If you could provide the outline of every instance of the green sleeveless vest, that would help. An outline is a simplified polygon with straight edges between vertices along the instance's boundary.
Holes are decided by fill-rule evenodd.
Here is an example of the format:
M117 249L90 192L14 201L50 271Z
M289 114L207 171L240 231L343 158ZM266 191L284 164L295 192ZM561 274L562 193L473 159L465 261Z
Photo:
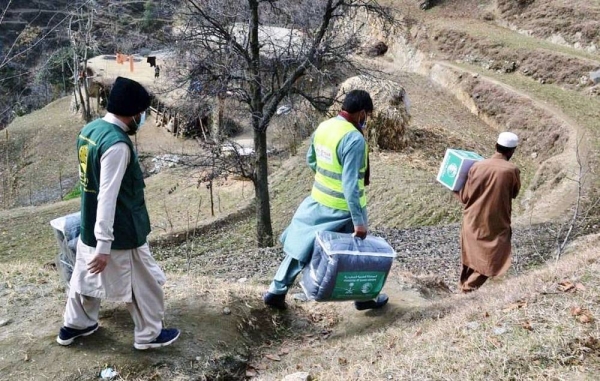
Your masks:
M337 149L340 142L345 135L356 130L352 124L339 118L332 118L320 124L315 133L313 139L313 145L315 150L317 161L315 178L312 190L311 195L317 202L334 209L349 211L349 207L343 193L342 182L342 166L337 155ZM366 200L364 180L367 167L367 156L368 148L365 143L365 160L359 172L360 207L365 207L367 202Z
M113 145L120 142L126 143L130 147L131 156L118 195L113 228L114 240L111 247L117 250L124 250L136 248L146 243L147 236L150 232L150 223L143 192L145 185L142 172L130 138L119 126L111 124L100 118L84 126L79 135L77 144L79 163L79 175L81 190L81 241L89 246L95 247L97 243L94 232L98 204L97 200L100 184L100 160L103 154Z

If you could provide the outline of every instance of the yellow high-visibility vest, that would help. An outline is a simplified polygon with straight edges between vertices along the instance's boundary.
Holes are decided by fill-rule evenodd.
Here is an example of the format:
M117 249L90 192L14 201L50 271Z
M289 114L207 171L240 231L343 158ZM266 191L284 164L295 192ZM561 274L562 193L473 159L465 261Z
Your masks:
M349 122L341 118L337 117L328 120L320 124L314 133L313 144L316 156L316 172L311 195L317 202L334 209L349 211L348 204L344 196L342 185L342 166L337 155L337 149L340 142L345 135L357 129ZM364 163L359 172L359 177L358 181L360 196L360 207L366 207L366 200L364 180L367 167L367 161L368 149L365 143Z

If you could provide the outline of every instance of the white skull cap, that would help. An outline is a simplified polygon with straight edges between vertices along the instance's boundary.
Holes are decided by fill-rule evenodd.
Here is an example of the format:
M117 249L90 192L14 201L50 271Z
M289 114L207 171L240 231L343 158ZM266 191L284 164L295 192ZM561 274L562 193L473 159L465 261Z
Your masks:
M500 145L509 148L513 148L517 147L518 143L519 140L517 135L511 132L501 132L496 143Z

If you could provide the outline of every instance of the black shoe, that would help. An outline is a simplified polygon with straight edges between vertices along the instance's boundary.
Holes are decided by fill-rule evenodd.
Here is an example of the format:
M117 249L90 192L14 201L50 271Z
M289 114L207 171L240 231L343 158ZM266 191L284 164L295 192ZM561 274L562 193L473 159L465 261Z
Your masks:
M355 301L354 304L356 309L360 311L361 310L375 309L379 309L386 305L387 304L389 299L387 295L382 293L381 293L376 299L367 301Z
M265 305L278 309L282 310L287 308L285 301L286 294L275 294L268 292L263 295L263 300L265 304Z
M81 337L87 336L93 334L99 327L98 322L92 326L80 330L63 326L60 330L56 340L60 345L67 346L73 343L76 338Z
M134 343L134 348L138 350L144 350L153 348L157 348L167 346L171 344L178 339L180 335L180 330L172 328L170 329L162 329L158 337L153 341L149 343Z

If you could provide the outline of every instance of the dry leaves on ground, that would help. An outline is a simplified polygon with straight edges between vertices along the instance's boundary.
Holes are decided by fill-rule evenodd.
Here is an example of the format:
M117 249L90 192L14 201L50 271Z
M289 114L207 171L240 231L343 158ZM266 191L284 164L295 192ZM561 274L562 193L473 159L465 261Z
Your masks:
M522 328L528 331L533 331L533 326L532 328L531 322L527 321L523 322L522 321L521 326Z
M273 361L281 361L281 357L279 355L275 354L266 354L265 357L266 358Z
M579 322L583 324L587 324L592 322L594 321L594 317L590 310L577 306L573 306L570 310L571 315L577 318Z
M504 307L502 311L504 312L508 312L522 308L526 308L527 306L527 302L523 300L519 300L515 302L507 305Z
M564 281L559 282L557 288L560 291L565 292L569 292L584 291L587 289L586 288L583 284L579 283L574 283L570 281L566 280L562 280Z

